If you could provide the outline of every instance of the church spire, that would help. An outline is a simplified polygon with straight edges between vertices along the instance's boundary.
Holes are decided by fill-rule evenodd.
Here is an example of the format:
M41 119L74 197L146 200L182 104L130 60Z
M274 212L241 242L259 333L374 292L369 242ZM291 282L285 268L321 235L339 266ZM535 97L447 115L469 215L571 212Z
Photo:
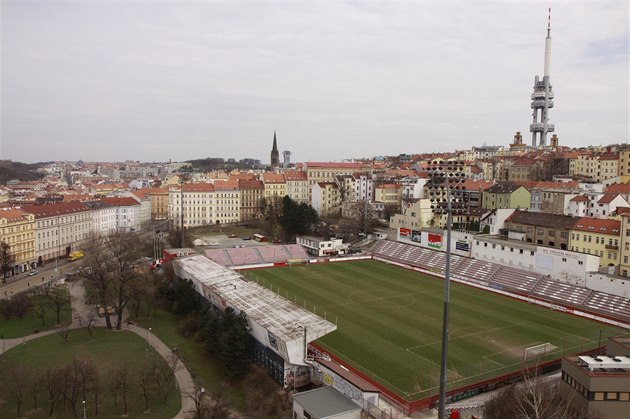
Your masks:
M276 132L274 129L273 148L272 146L271 157L271 168L275 168L279 167L279 152L277 147L277 143Z

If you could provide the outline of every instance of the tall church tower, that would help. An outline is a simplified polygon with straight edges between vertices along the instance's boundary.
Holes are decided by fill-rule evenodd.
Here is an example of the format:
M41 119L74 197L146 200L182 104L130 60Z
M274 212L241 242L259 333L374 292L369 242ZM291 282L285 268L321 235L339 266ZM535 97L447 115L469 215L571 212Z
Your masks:
M276 133L274 129L273 148L272 146L271 157L271 167L274 168L278 168L279 166L279 152L277 146Z

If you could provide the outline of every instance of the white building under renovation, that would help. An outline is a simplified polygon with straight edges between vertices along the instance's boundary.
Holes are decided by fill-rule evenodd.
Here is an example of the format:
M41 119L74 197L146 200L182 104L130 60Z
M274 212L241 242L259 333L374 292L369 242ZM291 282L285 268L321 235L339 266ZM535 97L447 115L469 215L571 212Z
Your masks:
M212 261L202 254L175 259L173 263L176 274L179 278L192 281L197 292L215 307L223 311L228 307L232 307L236 313L245 312L247 316L253 343L250 355L253 361L266 369L274 379L287 387L300 387L310 381L310 371L306 350L308 343L336 330L336 325L304 309L258 284L247 280L241 275Z

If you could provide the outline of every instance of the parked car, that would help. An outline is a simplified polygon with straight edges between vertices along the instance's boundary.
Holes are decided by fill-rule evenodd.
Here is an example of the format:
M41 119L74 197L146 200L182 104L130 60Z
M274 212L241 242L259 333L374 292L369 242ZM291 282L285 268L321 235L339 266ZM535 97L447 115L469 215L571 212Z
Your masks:
M250 240L253 238L250 236L245 236L247 237L243 237L242 240Z
M237 234L230 234L229 233L228 238L236 238L237 236Z
M28 276L33 276L38 274L38 271L36 270L31 270L30 272L29 270Z

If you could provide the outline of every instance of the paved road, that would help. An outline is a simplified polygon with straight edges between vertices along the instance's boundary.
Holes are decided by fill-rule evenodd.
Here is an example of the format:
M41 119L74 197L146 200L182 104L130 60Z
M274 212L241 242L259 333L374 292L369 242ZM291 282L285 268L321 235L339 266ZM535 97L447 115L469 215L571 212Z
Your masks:
M51 263L44 267L37 268L37 274L33 276L29 276L27 273L23 273L16 276L7 278L7 282L0 285L0 299L9 298L13 295L41 285L49 282L58 280L66 276L67 273L78 269L78 265L66 262L61 262L57 267L55 264Z
M101 327L105 327L105 319L97 316L92 316L92 311L95 310L94 306L85 304L84 289L81 280L69 283L72 307L72 323L70 328L80 328L84 324L86 320L91 318L95 319L94 326ZM175 375L182 402L182 407L180 411L173 419L188 419L194 416L190 412L194 412L194 404L192 400L188 395L194 391L194 382L187 368L181 363L176 370ZM135 325L126 325L124 329L134 333L146 340L149 345L155 349L166 361L171 354L171 349L154 335L149 335L149 330L143 328ZM49 335L58 332L58 329L55 329L15 339L0 339L0 355L18 345L40 337Z

